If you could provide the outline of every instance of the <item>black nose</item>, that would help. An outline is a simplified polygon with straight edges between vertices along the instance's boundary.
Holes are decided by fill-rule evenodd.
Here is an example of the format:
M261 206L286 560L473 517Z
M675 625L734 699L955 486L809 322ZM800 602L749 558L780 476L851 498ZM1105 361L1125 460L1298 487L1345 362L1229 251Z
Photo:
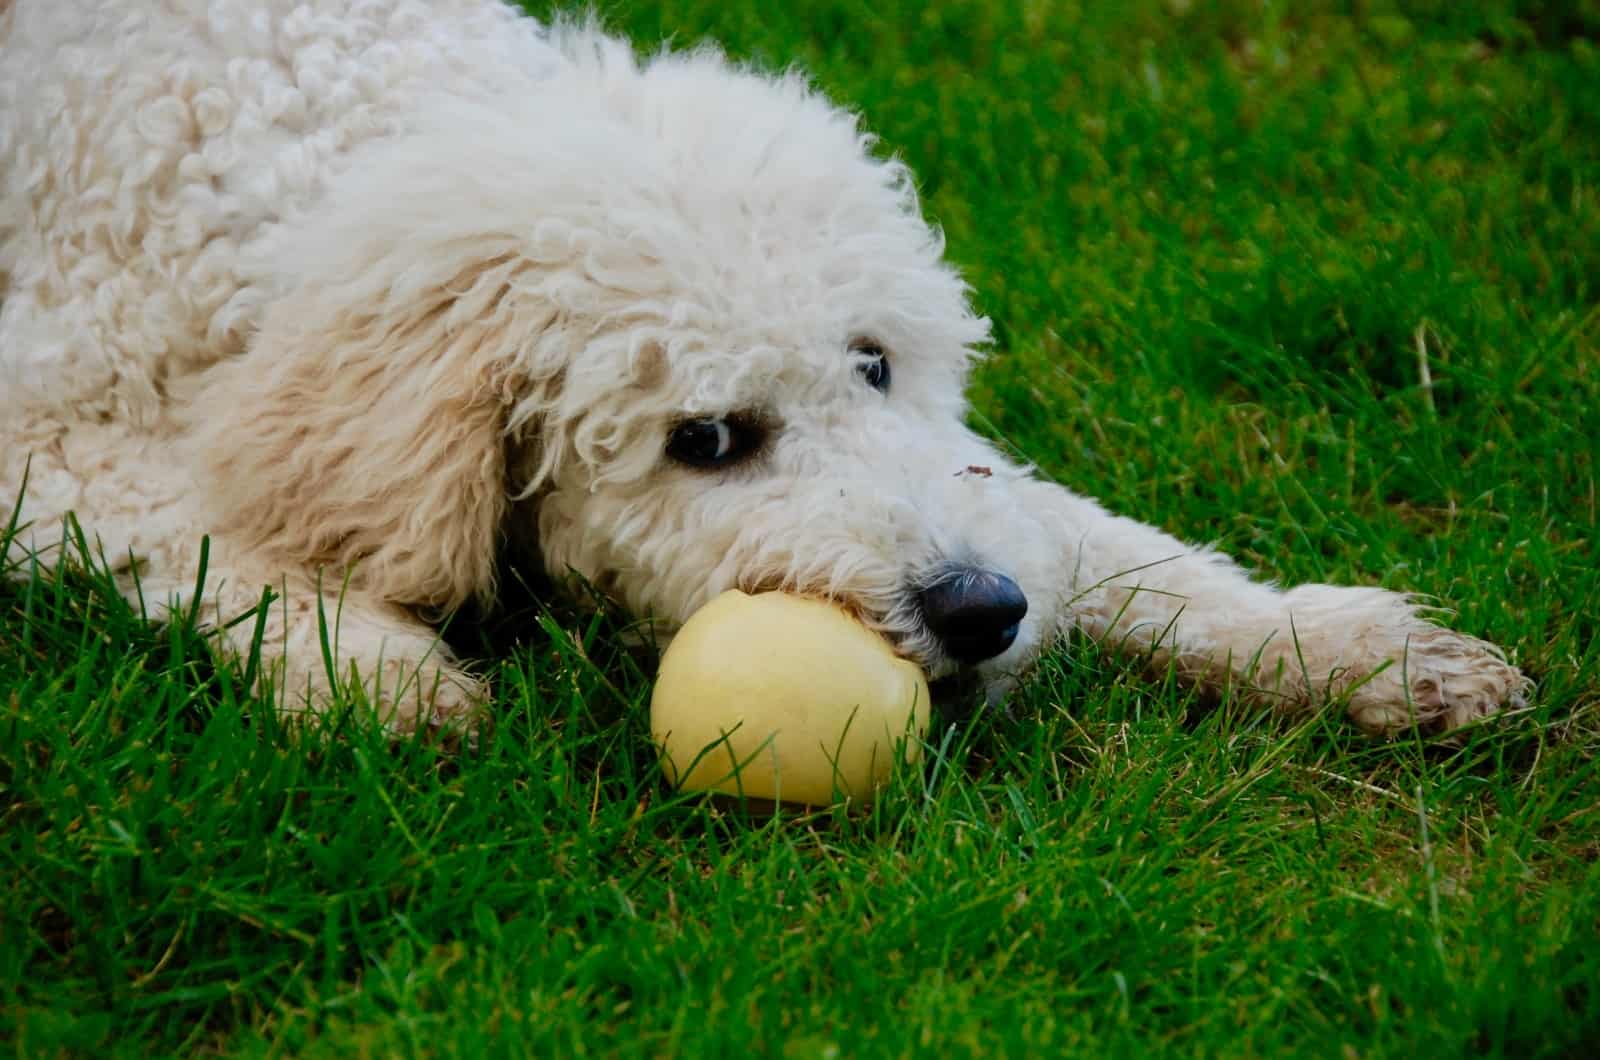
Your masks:
M949 656L962 663L975 663L1002 653L1013 643L1028 606L1025 596L1015 581L995 572L974 568L956 568L918 594L925 622Z

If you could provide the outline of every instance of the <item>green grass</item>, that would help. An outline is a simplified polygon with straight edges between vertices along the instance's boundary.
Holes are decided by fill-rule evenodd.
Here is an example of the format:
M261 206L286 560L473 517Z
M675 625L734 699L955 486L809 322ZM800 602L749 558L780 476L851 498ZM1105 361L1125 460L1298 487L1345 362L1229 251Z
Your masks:
M1270 577L1383 583L1447 600L1460 626L1503 643L1541 683L1532 711L1454 742L1368 742L1335 716L1297 723L1199 704L1079 644L1049 660L1007 714L983 714L944 736L869 814L758 819L668 793L654 762L644 710L650 661L620 651L611 623L564 610L526 617L518 646L492 656L498 725L471 751L391 741L352 711L309 733L282 728L189 628L147 626L96 577L45 573L0 587L0 1040L17 1053L348 1053L909 1054L1584 1054L1600 1045L1600 587L1596 487L1600 408L1600 10L1593 4L1206 4L1061 4L665 0L606 11L637 39L714 37L768 66L800 62L910 161L999 338L975 385L976 423L1075 488L1190 538L1213 539Z

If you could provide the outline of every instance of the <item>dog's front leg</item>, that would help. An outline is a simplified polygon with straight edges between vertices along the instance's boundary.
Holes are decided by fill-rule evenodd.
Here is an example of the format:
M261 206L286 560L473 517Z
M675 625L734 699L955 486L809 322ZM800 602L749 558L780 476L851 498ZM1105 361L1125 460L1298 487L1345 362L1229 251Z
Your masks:
M1110 514L1094 502L1045 483L1033 483L1051 534L1058 535L1063 557L1057 608L1062 633L1075 626L1108 647L1146 658L1158 670L1170 667L1186 680L1294 709L1312 708L1330 698L1344 698L1352 719L1371 732L1389 733L1414 725L1447 730L1523 701L1531 683L1491 643L1429 623L1406 596L1380 589L1309 584L1286 590L1255 580L1223 554L1187 544L1153 527Z
M267 605L260 640L262 683L271 682L285 710L321 712L341 693L347 695L359 688L359 695L385 725L399 732L468 725L488 694L483 682L462 670L436 631L395 607L373 600L312 589L292 590ZM243 658L252 648L257 626L247 622L218 629L229 652Z
M300 569L284 570L273 562L232 547L225 537L210 541L209 562L202 563L199 532L164 541L149 558L147 573L136 582L122 577L128 589L179 614L194 614L197 626L212 632L219 650L256 675L255 693L270 691L288 713L322 714L343 695L357 694L386 726L401 732L466 724L487 695L483 683L463 670L434 630L407 610L341 584L330 584L331 571L319 586L316 574ZM198 603L195 599L195 570L204 569Z

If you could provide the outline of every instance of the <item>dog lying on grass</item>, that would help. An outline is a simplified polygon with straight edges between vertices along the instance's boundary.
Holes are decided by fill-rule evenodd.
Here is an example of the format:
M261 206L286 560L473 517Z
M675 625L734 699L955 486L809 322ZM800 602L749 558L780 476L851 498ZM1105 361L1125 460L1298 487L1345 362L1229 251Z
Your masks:
M317 707L329 694L318 615L336 616L335 661L395 727L448 723L469 713L487 692L440 644L433 624L463 604L493 600L498 558L517 549L556 574L577 574L665 634L725 588L780 589L839 600L937 678L963 671L999 693L1072 629L1194 683L1301 710L1338 698L1363 729L1452 728L1523 700L1528 682L1491 644L1429 623L1407 597L1374 588L1263 585L1217 552L1191 546L1030 475L964 426L964 380L989 331L924 218L904 165L878 157L858 122L793 75L764 76L704 50L645 59L589 25L539 26L495 0L248 0L132 5L110 0L14 0L0 15L0 495L23 500L15 553L64 556L64 516L73 513L133 594L200 613L226 651L248 651L265 585L276 591L263 619L272 680L291 706ZM210 568L202 600L190 599L205 536Z

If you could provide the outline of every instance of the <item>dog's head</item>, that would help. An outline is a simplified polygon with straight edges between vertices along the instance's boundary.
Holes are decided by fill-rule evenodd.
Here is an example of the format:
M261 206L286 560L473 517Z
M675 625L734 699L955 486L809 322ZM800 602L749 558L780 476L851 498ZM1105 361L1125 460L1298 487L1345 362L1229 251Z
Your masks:
M551 573L580 575L669 631L723 589L783 589L838 599L939 674L964 663L1009 670L1033 652L1050 608L1042 533L1018 499L1019 471L963 425L965 376L988 332L920 211L905 167L879 158L855 121L795 79L743 73L712 53L664 56L641 66L625 47L580 32L566 42L568 65L526 98L439 102L407 133L365 150L263 256L262 283L276 288L250 355L219 373L204 415L227 417L200 431L215 453L225 529L296 561L351 567L354 585L402 605L443 611L492 590L495 553L507 539L534 541Z

